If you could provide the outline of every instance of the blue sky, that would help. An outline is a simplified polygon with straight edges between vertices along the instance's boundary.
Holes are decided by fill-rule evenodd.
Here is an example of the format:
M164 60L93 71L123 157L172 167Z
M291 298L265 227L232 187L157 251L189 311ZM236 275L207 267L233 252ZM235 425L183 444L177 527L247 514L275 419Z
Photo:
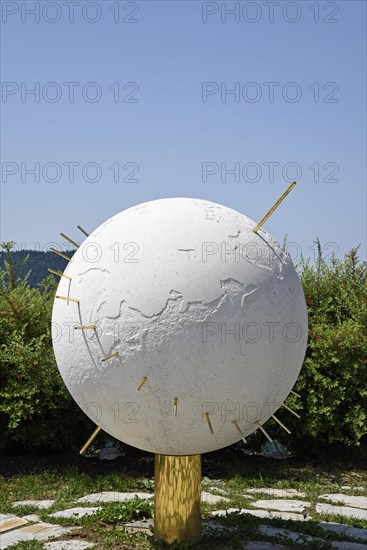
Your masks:
M27 248L47 247L49 242L63 243L59 231L78 238L77 223L91 231L112 215L139 202L170 196L192 196L225 204L258 221L295 177L300 182L264 227L277 239L298 243L290 252L295 257L297 251L312 257L312 242L319 237L327 254L334 250L340 256L361 242L361 256L366 258L366 3L362 1L318 2L270 2L128 1L73 2L74 18L71 22L70 2L2 2L2 119L1 240L13 240ZM33 87L39 95L25 94ZM36 168L37 178L27 171ZM236 168L236 175L225 172Z

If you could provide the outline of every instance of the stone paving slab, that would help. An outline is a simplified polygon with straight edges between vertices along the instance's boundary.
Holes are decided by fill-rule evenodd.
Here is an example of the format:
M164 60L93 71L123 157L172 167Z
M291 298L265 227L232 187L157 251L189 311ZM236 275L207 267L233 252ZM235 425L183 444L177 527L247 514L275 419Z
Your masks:
M8 520L8 519L16 517L16 515L14 514L0 514L0 525L1 525L3 521Z
M11 520L16 518L17 516L14 514L0 514L0 531L1 533L2 526Z
M40 524L31 525L11 531L1 536L0 543L0 549L2 550L21 541L34 540L40 540L38 541L46 540L52 537L58 537L70 533L72 529L46 523L38 523Z
M274 527L266 525L262 525L258 527L260 531L263 534L274 537L278 537L280 536L287 537L294 541L302 542L302 539L310 542L323 540L313 536L298 532L295 532L287 529Z
M255 517L271 519L277 518L285 520L289 520L306 521L312 519L311 516L297 513L292 513L280 511L257 510L247 509L230 508L226 510L218 510L211 513L212 516L224 516L228 513L236 512L242 514L249 514L255 516Z
M14 516L10 516L10 517L3 519L0 524L0 533L2 534L11 531L27 524L29 522L25 519Z
M123 528L128 532L131 533L138 532L136 531L144 532L149 535L153 535L154 527L154 520L151 518L139 521L128 522L123 524Z
M367 497L363 496L353 496L345 495L341 493L334 493L330 494L323 494L318 497L333 502L340 502L346 505L367 510Z
M209 491L214 490L218 493L225 495L229 494L227 489L215 486L211 486L213 487L209 487Z
M44 545L47 550L83 550L94 547L94 544L86 541L74 539L73 540L63 541L56 541L47 543Z
M100 507L77 507L73 508L67 509L50 514L49 515L50 517L57 518L70 518L81 517L94 514L95 513L102 508Z
M76 500L79 503L86 503L107 502L124 502L132 500L136 497L143 499L150 499L154 497L154 494L150 493L136 492L123 492L103 491L105 492L94 493L86 495Z
M367 541L367 529L354 527L346 524L342 524L330 522L321 522L318 524L324 531L329 531L340 534L340 533L356 538Z
M306 508L310 506L309 502L305 501L296 500L280 499L271 499L267 500L260 500L251 504L257 508L274 510L287 512L291 512L302 513Z
M231 500L223 496L218 495L214 495L210 493L203 491L202 490L201 497L202 502L205 502L211 504L215 504L222 501L227 502Z
M29 522L34 522L38 523L42 521L41 520L39 516L35 514L29 514L21 517L24 519L28 521Z
M21 501L17 501L13 503L13 507L22 506L31 506L35 507L39 509L47 509L51 507L54 504L55 500L25 500Z
M306 497L306 493L298 491L294 489L287 489L267 488L252 488L244 490L247 493L262 493L271 495L277 497L289 498L296 497L302 498Z
M345 541L332 541L333 549L334 550L366 550L366 545L364 544Z
M219 521L208 519L203 519L202 522L202 533L204 534L214 530L227 531L234 531L236 528L233 526L225 526L218 522Z
M269 526L265 525L261 525L259 528L260 532L263 534L274 537L287 537L296 542L302 543L303 540L316 543L323 540L321 538L313 536L298 532L291 531L286 529ZM333 549L338 550L365 550L367 545L363 544L345 541L332 541Z
M321 503L316 504L316 512L320 514L326 514L341 515L347 517L367 520L367 511L362 509L345 506L337 506L329 504Z
M289 550L289 548L282 545L268 542L264 541L255 541L247 543L243 548L247 550Z
M216 484L214 485L220 484L225 482L225 480L223 479L212 479L205 476L202 479L202 483L205 484Z
M154 494L150 493L130 492L120 492L104 491L106 492L95 493L87 495L76 500L79 503L85 503L108 502L124 502L132 500L137 497L145 500L154 498ZM210 504L215 504L221 501L229 501L229 499L225 497L217 495L214 495L208 492L202 491L202 501L206 502Z

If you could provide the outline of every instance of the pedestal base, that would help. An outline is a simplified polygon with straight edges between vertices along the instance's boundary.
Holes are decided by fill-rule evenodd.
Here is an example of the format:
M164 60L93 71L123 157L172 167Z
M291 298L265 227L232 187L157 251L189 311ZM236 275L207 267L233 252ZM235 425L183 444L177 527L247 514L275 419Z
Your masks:
M154 534L157 539L169 543L177 542L181 543L197 541L200 537L201 527L201 514L200 510L201 494L201 455L183 456L170 456L155 454L155 507Z

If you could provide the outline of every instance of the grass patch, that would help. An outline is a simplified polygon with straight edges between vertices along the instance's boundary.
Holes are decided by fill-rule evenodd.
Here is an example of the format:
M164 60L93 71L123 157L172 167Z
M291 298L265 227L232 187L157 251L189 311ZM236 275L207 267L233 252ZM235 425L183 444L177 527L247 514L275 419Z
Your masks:
M135 497L133 500L121 503L108 503L101 507L101 509L91 516L83 516L80 520L80 525L87 527L97 522L101 525L118 525L130 521L134 521L148 519L153 517L153 505L146 501Z
M203 456L203 490L230 499L217 504L202 503L203 526L207 525L198 544L176 545L165 545L154 540L149 531L130 533L124 529L123 523L153 518L153 506L151 502L136 498L132 501L107 503L76 503L77 499L89 493L108 491L132 492L136 491L153 492L153 472L151 458L145 459L144 455L136 455L140 462L138 467L135 460L113 461L108 465L86 460L75 465L68 464L58 468L54 461L51 468L42 463L42 468L36 468L32 462L32 472L23 465L23 473L12 472L1 478L0 513L16 513L20 516L36 513L44 522L79 528L62 540L84 539L94 543L96 550L149 550L158 549L229 550L242 548L245 542L253 540L279 542L291 549L330 550L332 540L359 541L346 535L323 531L318 524L321 519L367 529L367 521L337 516L316 515L315 506L321 494L334 492L367 497L367 473L361 465L352 466L333 461L314 463L291 459L283 461L244 456L226 450ZM294 521L260 518L247 514L233 513L223 517L210 515L213 510L233 508L251 509L255 500L272 498L271 494L261 492L254 494L245 492L249 488L295 489L307 495L285 498L305 500L309 503L308 509L312 516L312 521ZM68 519L50 518L49 513L77 506L102 506L95 515ZM40 510L33 506L11 507L14 500L55 499L54 505L49 510ZM258 530L261 524L299 533L299 539L295 542L285 535L281 537L269 536ZM44 548L36 541L27 541L12 547L17 550ZM139 465L143 464L143 473L139 475ZM341 485L349 485L351 489L341 489ZM364 490L355 490L355 486L364 486ZM309 540L311 536L318 540Z
M12 502L19 500L37 500L52 499L56 501L52 508L53 511L72 502L89 493L105 491L119 491L123 492L136 491L152 491L152 484L149 480L133 478L123 474L119 475L117 473L93 476L87 474L74 467L69 467L62 473L47 470L39 473L16 476L9 478L0 478L0 483L4 488L0 496L0 513L8 513L13 511ZM38 509L27 506L25 513L39 513Z

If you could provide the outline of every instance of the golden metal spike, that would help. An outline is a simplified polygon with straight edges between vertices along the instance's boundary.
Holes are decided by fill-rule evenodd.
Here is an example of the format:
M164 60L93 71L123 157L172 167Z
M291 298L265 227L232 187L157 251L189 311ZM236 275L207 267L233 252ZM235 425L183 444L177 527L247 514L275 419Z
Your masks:
M272 415L272 417L285 431L289 434L291 434L291 432L278 418L274 415Z
M236 429L240 434L244 443L247 443L247 441L244 436L236 420L233 420L232 423L235 427Z
M144 376L137 389L137 392L141 391L140 390L147 380L147 378L148 377Z
M51 269L52 268L48 268L48 271L52 273L61 277L63 277L67 279L72 280L72 278L66 275L59 271Z
M289 392L299 398L301 397L300 394L297 393L292 390Z
M276 209L295 186L297 182L293 181L286 190L272 207L267 213L260 221L252 230L253 232L257 232L259 229L267 220Z
M90 235L79 225L77 225L77 228L82 232L88 237Z
M208 412L206 412L205 415L204 415L209 427L211 434L214 435L214 432Z
M56 254L69 261L73 258L71 258L63 254L55 249L51 247L50 246L50 250Z
M119 357L119 352L115 352L102 359L102 362L104 362L112 358Z
M56 295L56 298L61 299L66 301L77 302L75 303L80 303L80 300L68 297L65 297Z
M295 416L300 419L301 418L299 414L294 411L284 403L281 405L285 408Z
M260 423L259 421L256 421L256 423L262 432L271 443L273 443L273 440L265 429Z
M81 455L84 454L84 453L96 437L101 430L100 426L99 428L98 426L87 441L79 451Z
M177 411L178 399L176 396L174 399L174 416L177 417Z
M79 244L78 244L74 241L68 237L63 233L61 231L60 236L62 236L64 238L74 246L77 248L79 248Z
M95 330L96 329L96 325L82 325L80 326L75 326L74 328L75 330L82 329L80 330L89 329Z

